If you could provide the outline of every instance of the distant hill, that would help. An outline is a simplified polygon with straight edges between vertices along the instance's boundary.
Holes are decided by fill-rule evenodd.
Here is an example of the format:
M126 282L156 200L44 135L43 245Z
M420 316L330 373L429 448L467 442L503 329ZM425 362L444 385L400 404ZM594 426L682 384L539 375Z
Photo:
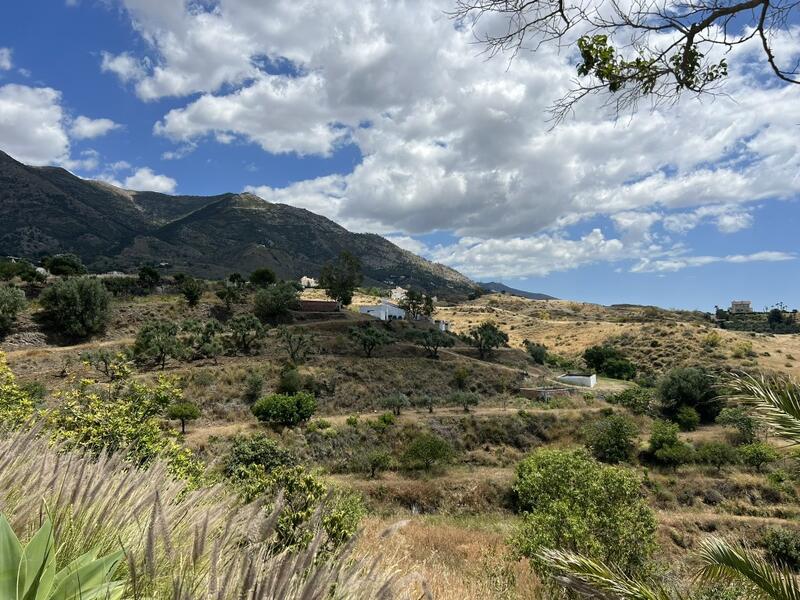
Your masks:
M485 292L502 293L518 296L529 299L538 300L555 300L555 297L541 293L528 292L510 287L498 282L491 282L485 283L479 282L478 284Z
M92 271L132 270L143 264L169 263L166 272L185 272L202 277L221 278L235 271L245 274L266 265L281 277L295 279L303 275L318 276L322 265L346 249L361 259L366 285L415 287L446 297L465 296L476 289L476 284L451 268L425 260L375 234L354 234L323 216L288 205L270 203L254 195L232 193L215 196L177 196L120 189L106 183L84 180L60 168L26 166L0 151L0 254L36 259L44 255L70 252L79 255Z

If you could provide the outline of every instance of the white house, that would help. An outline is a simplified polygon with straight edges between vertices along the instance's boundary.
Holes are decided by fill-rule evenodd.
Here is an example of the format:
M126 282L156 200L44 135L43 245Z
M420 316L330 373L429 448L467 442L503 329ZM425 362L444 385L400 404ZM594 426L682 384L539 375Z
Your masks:
M406 316L406 311L398 307L397 305L386 299L381 299L380 303L376 305L361 306L359 310L360 314L368 314L382 321L397 320L403 320Z
M568 373L557 377L558 381L566 384L592 388L596 385L597 381L596 374L589 374L591 375L584 374Z
M753 313L751 301L735 300L731 302L730 312L735 314L748 313Z
M318 281L312 277L304 276L299 279L302 288L318 288Z
M398 286L391 290L391 300L398 302L405 300L408 290L404 288Z
M450 331L450 322L445 320L438 320L438 319L434 321L434 323L441 332L446 332Z

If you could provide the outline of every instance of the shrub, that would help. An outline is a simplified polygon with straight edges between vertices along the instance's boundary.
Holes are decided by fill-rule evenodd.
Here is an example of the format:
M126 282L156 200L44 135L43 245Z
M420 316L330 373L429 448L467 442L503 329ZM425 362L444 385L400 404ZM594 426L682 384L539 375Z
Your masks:
M181 433L185 435L186 422L189 421L195 420L200 417L201 413L199 407L193 403L185 400L174 403L168 407L166 415L169 419L178 420L181 422Z
M696 450L696 458L698 462L715 467L719 472L723 466L737 463L739 458L735 449L727 443L721 442L706 442L698 446Z
M729 408L724 408L716 418L716 424L734 428L737 432L737 442L743 444L748 444L755 441L758 428L758 423L748 411L741 407L733 407Z
M488 357L494 349L502 346L508 343L508 335L504 332L494 323L490 321L486 321L475 327L469 330L468 337L470 344L477 348L481 359Z
M180 285L180 291L187 303L189 307L194 307L198 305L205 289L204 283L192 277L185 277Z
M255 371L248 371L244 379L244 388L243 397L246 403L253 404L260 397L263 390L264 383L264 379L263 375Z
M319 283L320 287L325 289L327 296L346 306L352 302L352 297L355 290L362 282L361 261L349 252L342 251L335 262L326 263L321 270Z
M639 431L637 425L627 416L614 414L603 418L589 425L586 431L586 445L593 457L602 462L613 464L630 460L636 450L636 438Z
M636 415L650 414L652 410L653 393L650 389L643 387L637 385L626 389L609 397L608 402L614 404L618 404L626 408Z
M702 368L696 367L674 368L666 374L658 383L658 393L664 415L673 420L681 407L686 406L694 408L700 416L701 422L706 423L712 423L723 408L723 400L717 397L712 376Z
M17 260L13 262L9 260L0 258L0 280L5 281L9 281L17 277L26 282L43 281L47 278L35 270L34 266L30 262L23 260Z
M230 451L226 457L224 470L227 476L231 476L241 467L247 467L253 465L259 465L268 474L280 467L292 466L297 464L297 458L289 451L283 448L275 441L263 433L256 433L249 436L235 436Z
M129 377L132 371L129 352L113 352L103 348L99 348L95 350L84 352L79 356L82 362L107 378L109 382L112 382Z
M795 571L800 570L800 531L783 528L774 528L767 531L762 540L767 558L774 563L786 566Z
M0 430L11 429L16 429L22 426L31 419L35 411L33 399L21 386L17 384L14 376L6 361L4 353L0 352Z
M277 281L275 273L270 268L259 268L252 272L249 277L249 282L256 287L263 288L273 284ZM232 282L236 283L235 281L231 280Z
M159 366L163 371L169 359L179 359L183 357L185 352L184 345L178 337L178 325L169 321L161 320L145 323L138 332L133 347L133 354L136 360L143 363L151 363Z
M351 427L356 428L358 427L359 419L358 415L349 415L346 420L346 424Z
M291 367L283 369L280 374L277 389L278 393L288 394L290 395L295 394L304 389L305 385L304 379L297 368Z
M641 492L641 480L633 471L619 467L605 466L595 461L584 451L542 450L536 451L518 464L513 488L519 510L523 512L523 524L511 542L522 555L533 559L541 549L554 548L579 552L592 558L612 563L627 574L643 571L655 547L656 521ZM533 565L541 567L536 559Z
M689 406L681 406L678 410L675 416L675 421L679 426L682 431L695 431L700 423L700 416L696 410Z
M228 314L232 311L233 305L242 302L243 298L241 287L233 283L227 282L229 283L222 282L217 288L215 294L223 303Z
M25 295L23 291L13 286L0 286L0 338L9 332L16 321L18 313L24 309L26 302Z
M649 444L649 450L652 458L657 462L665 466L671 467L676 470L678 466L691 462L694 458L694 451L692 447L678 439L678 425L665 421L657 421L653 423Z
M394 337L390 333L383 329L367 324L368 325L352 327L349 330L349 337L362 351L367 358L370 358L375 349L388 344L394 341Z
M204 322L195 319L191 319L184 322L182 326L182 330L186 335L184 342L191 359L212 358L216 364L217 357L222 354L223 348L223 343L221 338L222 326L215 318Z
M469 406L478 406L481 397L476 393L464 391L457 391L450 396L450 402L454 404L462 406L464 412L469 412Z
M46 321L64 335L73 338L83 338L104 331L110 316L110 294L98 279L86 277L79 277L59 281L52 286L45 289L40 298L40 302L45 312Z
M313 395L303 392L292 395L280 394L271 394L257 401L252 408L253 414L262 422L289 427L293 427L310 419L316 410L316 401Z
M590 369L594 370L598 373L614 378L621 379L634 379L636 372L635 367L623 354L620 350L612 346L606 345L597 345L586 349L583 355L584 361Z
M376 432L382 433L395 424L396 418L394 414L390 412L387 412L377 417L376 421L368 421L369 426L373 428Z
M256 317L264 323L268 323L275 324L279 322L286 322L290 317L290 311L296 309L299 305L298 292L295 286L289 282L280 282L261 289L256 294L254 300L254 313Z
M468 367L461 365L454 370L452 379L451 383L453 387L460 391L466 390L469 378L471 373Z
M364 463L365 471L368 472L370 478L374 478L378 476L380 472L384 471L390 468L392 463L392 456L388 451L379 449L371 451L367 454Z
M278 341L285 352L291 364L299 364L305 361L315 350L315 342L312 335L293 331L287 327L283 326L278 329Z
M87 270L79 257L74 254L59 254L51 257L46 257L42 259L42 266L48 270L52 275L68 277L87 274Z
M547 361L547 347L543 344L532 342L526 339L523 344L532 360L537 364L544 365Z
M778 452L771 446L762 442L754 442L739 447L739 453L743 463L754 468L760 472L766 464L776 461L779 457Z
M138 276L138 281L141 286L149 290L152 290L159 285L161 277L158 271L153 266L144 266L139 269Z
M403 461L410 468L420 468L426 471L430 471L436 466L441 466L449 462L453 454L452 448L446 440L439 436L432 433L420 433L411 440L403 455Z
M229 335L228 340L229 347L234 351L247 355L257 349L264 334L264 328L260 320L253 315L247 314L242 314L234 317L227 322L227 326Z

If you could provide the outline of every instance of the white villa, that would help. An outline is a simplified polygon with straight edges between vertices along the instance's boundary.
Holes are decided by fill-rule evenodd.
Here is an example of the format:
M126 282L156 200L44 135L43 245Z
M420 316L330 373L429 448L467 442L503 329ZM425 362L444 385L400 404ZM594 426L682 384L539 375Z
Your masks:
M397 320L403 320L406 316L406 311L400 308L392 302L386 299L381 299L380 303L376 305L361 306L358 311L362 314L368 314L382 321Z
M739 300L735 300L731 302L730 312L736 314L749 313L753 313L752 305L751 301Z
M398 302L404 300L406 297L408 290L404 288L398 286L391 290L390 294L391 296L391 300Z
M304 288L318 288L318 281L312 277L304 276L299 279L300 285Z

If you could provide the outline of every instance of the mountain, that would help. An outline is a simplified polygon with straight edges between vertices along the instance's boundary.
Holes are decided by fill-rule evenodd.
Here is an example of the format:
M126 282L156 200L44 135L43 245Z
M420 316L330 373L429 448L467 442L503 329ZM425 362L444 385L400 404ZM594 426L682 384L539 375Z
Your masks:
M528 292L510 287L498 282L490 282L486 283L478 283L477 285L486 292L501 293L518 296L529 299L538 300L555 300L555 297L541 293Z
M208 196L177 196L120 189L106 183L80 179L62 168L25 166L0 151L0 255L20 256L35 259L44 255L69 252L79 255L91 271L132 270L149 263L168 263L167 272L184 272L208 278L222 278L235 271L246 274L259 267L270 267L282 278L295 279L303 275L318 276L322 266L345 249L361 259L366 285L415 287L446 297L465 296L477 287L471 280L449 267L431 262L398 247L379 235L352 233L328 219L304 209L269 202L249 193Z

